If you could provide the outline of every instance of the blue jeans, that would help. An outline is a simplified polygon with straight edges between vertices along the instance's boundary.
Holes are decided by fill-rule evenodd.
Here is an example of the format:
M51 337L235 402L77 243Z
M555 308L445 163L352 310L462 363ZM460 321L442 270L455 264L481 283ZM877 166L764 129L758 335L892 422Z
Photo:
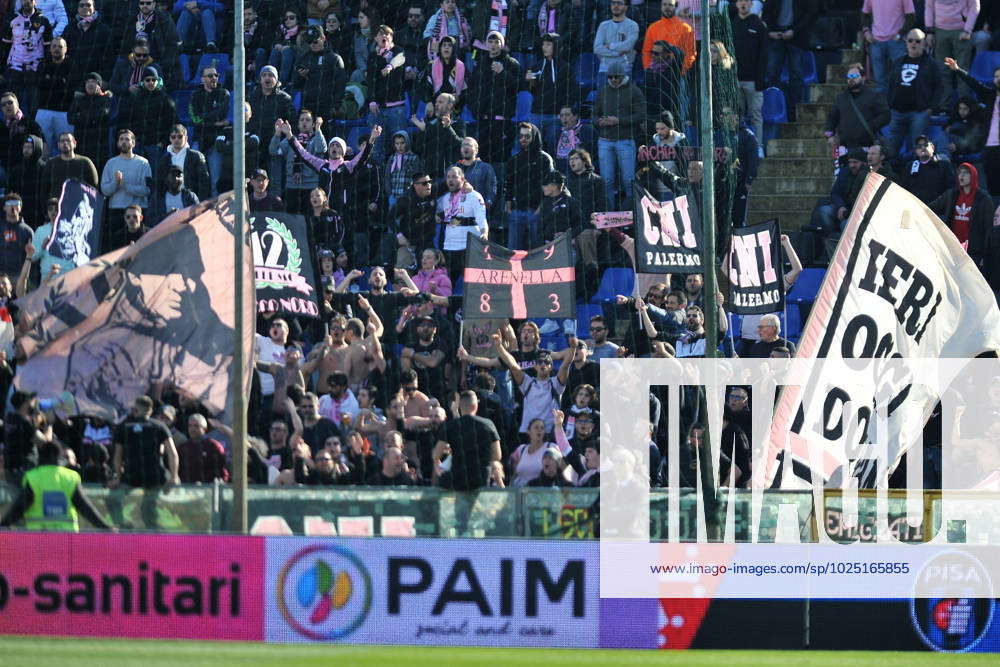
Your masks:
M279 72L279 80L282 82L292 82L292 71L295 59L295 49L290 47L282 50L272 49L269 56L268 64L277 68Z
M376 115L369 113L367 117L367 123L370 129L377 124L382 126L382 134L377 140L373 152L373 158L380 164L384 163L386 141L391 143L394 133L407 129L406 104L387 108L380 108L380 113ZM440 175L432 175L436 178Z
M613 210L623 210L615 207L616 177L619 173L624 194L624 200L619 204L624 205L632 198L632 184L634 180L636 160L636 146L634 140L623 140L613 141L599 138L598 145L600 172L605 182L608 206Z
M900 158L899 151L904 138L908 139L911 152L914 147L916 138L926 132L930 122L930 109L919 111L901 112L891 109L891 119L889 129L888 147L892 156ZM932 104L935 100L927 100L928 104Z
M179 39L183 42L190 43L196 35L195 22L199 16L206 42L215 43L217 35L215 17L212 10L202 8L197 15L186 9L181 10L176 22L176 28Z
M788 62L789 80L787 87L790 98L787 105L788 109L793 110L798 102L803 100L803 90L804 86L801 68L801 60L803 51L786 40L777 40L771 39L769 47L768 59L767 80L769 86L780 86L781 73L786 58Z
M514 209L508 214L508 232L507 247L514 250L527 250L541 245L542 241L540 231L539 217L531 210Z
M884 42L876 41L869 45L872 70L872 79L883 94L888 94L888 76L892 63L903 56L906 51L904 43L900 40L893 40Z
M223 155L213 147L201 147L205 155L210 176L212 193L214 197L218 194L217 187L217 183L222 176L223 162Z

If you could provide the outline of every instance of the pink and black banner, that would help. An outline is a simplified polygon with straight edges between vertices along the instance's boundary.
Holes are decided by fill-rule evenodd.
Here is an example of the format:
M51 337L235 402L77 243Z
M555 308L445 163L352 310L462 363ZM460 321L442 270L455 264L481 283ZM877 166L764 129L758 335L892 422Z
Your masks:
M463 317L467 319L506 318L522 319L529 318L575 318L575 272L569 238L565 233L546 246L527 251L508 249L500 245L470 235L467 242L464 286Z

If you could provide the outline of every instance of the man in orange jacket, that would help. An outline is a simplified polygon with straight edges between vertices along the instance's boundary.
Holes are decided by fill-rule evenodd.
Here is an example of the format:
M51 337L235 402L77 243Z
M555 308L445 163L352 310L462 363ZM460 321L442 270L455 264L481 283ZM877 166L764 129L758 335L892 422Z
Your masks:
M652 57L651 53L653 45L657 40L663 40L681 49L684 54L682 66L682 74L686 74L695 62L696 54L695 36L691 26L676 16L678 0L661 0L661 19L651 24L646 31L642 49L643 64L644 68L649 68Z

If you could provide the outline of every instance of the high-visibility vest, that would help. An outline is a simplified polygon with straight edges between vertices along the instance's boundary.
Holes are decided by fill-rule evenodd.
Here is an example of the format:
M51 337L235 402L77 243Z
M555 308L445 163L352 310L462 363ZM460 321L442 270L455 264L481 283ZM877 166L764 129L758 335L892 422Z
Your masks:
M24 515L26 527L30 530L80 532L77 512L72 502L72 497L81 481L81 477L77 472L58 465L42 465L26 472L23 479L24 485L29 486L33 493L33 502Z

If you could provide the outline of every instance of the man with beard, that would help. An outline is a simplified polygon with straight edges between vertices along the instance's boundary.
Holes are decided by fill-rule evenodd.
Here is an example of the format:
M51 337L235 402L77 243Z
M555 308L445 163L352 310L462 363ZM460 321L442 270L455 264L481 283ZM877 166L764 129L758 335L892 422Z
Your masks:
M401 355L401 367L404 371L412 369L417 373L419 385L424 388L428 395L440 401L444 399L445 387L444 362L446 355L440 341L436 340L437 324L432 316L423 316L417 320L417 341L411 346L403 347Z
M516 100L521 78L519 63L505 52L504 44L505 38L501 32L492 29L487 36L487 57L481 60L471 75L467 99L478 123L481 148L483 159L493 164L504 163L510 154L513 142L513 119L516 109Z
M419 171L413 175L412 187L390 208L388 219L394 230L396 239L400 247L408 247L418 256L424 249L433 247L437 228L436 212L437 200L447 189L443 181L435 183L428 172Z
M42 170L40 188L42 194L46 197L60 197L63 183L70 178L75 178L95 188L99 185L97 170L94 163L89 157L76 154L77 141L71 132L63 132L58 137L58 154L55 158L48 160Z
M699 306L689 306L686 311L686 319L687 329L676 342L676 357L680 358L691 357L706 357L706 347L703 312Z
M449 93L440 93L434 102L434 117L422 121L414 114L410 121L421 131L414 139L414 151L420 155L427 170L433 174L443 173L461 154L462 142L466 134L465 122L455 114L455 96Z
M846 150L858 147L867 147L877 142L879 131L890 121L890 114L887 102L884 96L876 87L868 85L864 76L865 70L861 63L854 63L849 66L846 76L847 88L838 95L827 119L825 134L831 147L835 149L840 145Z
M528 122L520 122L518 126L519 152L508 159L505 168L505 184L504 189L508 219L508 234L506 247L516 250L527 250L541 244L538 211L543 196L539 185L544 177L555 169L552 157L542 149L541 135L537 127Z
M983 152L983 166L988 187L991 195L1000 197L1000 67L996 67L993 72L993 84L992 88L971 77L966 71L962 70L953 58L946 58L944 62L946 67L957 74L986 106L982 116L987 120L988 131L986 145Z
M440 244L447 259L449 274L453 286L463 273L467 240L470 234L486 239L488 235L488 225L486 217L486 205L481 195L464 187L466 183L463 170L459 167L455 166L448 169L446 179L448 191L438 199L437 214L442 227Z
M327 439L333 436L340 436L340 430L335 422L319 414L319 397L311 392L305 392L299 402L299 411L303 426L302 438L309 447L314 458L323 448Z
M923 202L928 205L947 190L955 181L955 174L953 165L949 160L940 158L936 153L935 143L925 135L920 135L915 142L915 159L905 165L899 180L900 184Z
M477 192L483 197L487 211L491 209L495 200L497 191L497 180L495 171L491 165L478 158L479 144L475 138L466 137L462 140L461 149L461 158L453 165L461 168L465 175L465 179L472 187Z
M889 131L889 148L892 155L898 155L904 138L909 138L911 145L917 144L919 136L925 134L930 122L931 109L941 96L942 83L939 65L925 51L925 32L914 28L906 36L906 54L894 63L889 75L889 93L888 98L891 115Z

